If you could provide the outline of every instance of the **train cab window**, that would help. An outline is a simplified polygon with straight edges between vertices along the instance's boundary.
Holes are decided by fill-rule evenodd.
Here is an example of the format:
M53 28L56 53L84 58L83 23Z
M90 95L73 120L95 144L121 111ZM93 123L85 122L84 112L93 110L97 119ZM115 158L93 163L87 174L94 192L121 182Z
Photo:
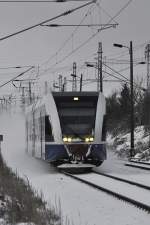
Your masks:
M85 137L94 135L95 122L96 112L97 101L98 97L96 96L80 96L80 100L78 101L74 101L72 100L73 98L69 96L64 96L66 97L59 96L61 97L55 98L55 100L60 120L60 123L62 131L63 136L70 136L75 140L80 140L81 142L85 140Z
M49 120L49 116L45 116L45 141L48 142L53 142L54 140L53 133L52 132L52 128Z

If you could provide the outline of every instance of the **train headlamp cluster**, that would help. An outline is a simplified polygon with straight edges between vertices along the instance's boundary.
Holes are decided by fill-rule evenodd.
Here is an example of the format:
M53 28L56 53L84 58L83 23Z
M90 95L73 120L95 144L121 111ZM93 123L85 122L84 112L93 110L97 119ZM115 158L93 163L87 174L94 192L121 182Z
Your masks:
M63 140L65 142L72 142L72 138L70 137L64 137Z
M63 137L63 141L66 142L71 143L72 142L72 138L70 137ZM85 142L93 142L94 140L94 138L92 137L86 137L85 140Z
M92 137L86 137L85 140L85 142L93 142L94 140L94 138Z

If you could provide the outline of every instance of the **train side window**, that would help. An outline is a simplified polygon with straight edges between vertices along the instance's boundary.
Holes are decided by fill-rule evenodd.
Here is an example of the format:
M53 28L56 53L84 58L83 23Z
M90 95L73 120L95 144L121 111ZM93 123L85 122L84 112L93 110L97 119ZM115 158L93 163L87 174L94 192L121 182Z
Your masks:
M54 138L52 132L52 128L49 120L49 116L45 116L45 141L48 142L53 142L54 140Z

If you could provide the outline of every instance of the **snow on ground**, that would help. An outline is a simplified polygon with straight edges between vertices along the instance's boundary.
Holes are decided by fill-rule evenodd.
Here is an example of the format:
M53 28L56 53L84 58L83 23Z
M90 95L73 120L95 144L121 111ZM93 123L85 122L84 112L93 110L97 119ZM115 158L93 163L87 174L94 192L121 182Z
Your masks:
M135 153L135 159L142 160L150 161L150 150L149 146L150 140L150 134L144 130L144 126L139 126L135 128L134 133L134 137ZM118 156L123 157L123 158L128 156L129 155L130 147L130 132L128 133L124 133L126 134L121 133L118 135L113 137L113 136L109 134L107 138L107 143L108 141L109 146L113 146L115 148L115 152L116 152Z
M145 170L146 171L137 168L133 168L125 166L124 165L127 161L128 160L118 158L116 154L112 151L109 151L108 149L107 154L108 152L107 160L99 167L94 169L95 171L99 171L105 173L115 176L119 177L144 184L150 186L150 181L149 176L150 178L150 172Z
M107 189L110 189L111 187L111 191L119 193L119 194L127 196L127 197L135 200L139 202L143 203L147 205L150 205L150 200L149 195L150 197L150 191L148 190L144 190L141 188L139 188L136 186L128 184L115 180L109 178L104 176L100 176L100 177L96 174L92 174L92 173L90 174L84 174L76 175L80 178L95 184L99 186L103 187Z
M2 153L8 165L13 168L13 170L18 172L24 179L28 178L33 187L40 192L42 191L45 199L47 200L49 204L56 204L60 208L59 202L60 200L63 218L63 224L66 225L66 217L76 225L110 225L114 224L125 225L148 225L149 223L150 215L139 209L122 201L120 201L102 192L93 189L59 173L53 168L45 162L31 157L25 153L24 123L22 116L8 114L10 115L4 115L0 115L0 133L4 135L4 141L2 144ZM139 174L135 170L124 167L120 162L115 166L117 159L112 157L111 153L109 160L97 169L111 173L123 174L133 176ZM138 176L147 176L147 173L142 171Z

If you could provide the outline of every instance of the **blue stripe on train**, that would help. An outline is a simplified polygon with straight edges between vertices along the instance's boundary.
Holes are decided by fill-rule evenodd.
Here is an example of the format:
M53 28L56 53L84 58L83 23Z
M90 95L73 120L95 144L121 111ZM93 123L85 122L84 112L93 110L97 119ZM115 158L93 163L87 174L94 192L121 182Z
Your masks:
M68 155L64 146L65 145L51 144L52 145L48 144L46 145L45 146L45 160L51 161L56 160L64 159L68 158Z
M106 144L92 144L91 148L91 152L90 156L95 159L104 160L105 160L107 156L106 151Z
M52 144L49 144L45 145L45 160L51 161L55 160L68 159L68 155L64 146L65 145ZM106 153L106 144L92 144L91 148L91 152L89 156L90 157L94 158L92 159L105 160L107 156Z

